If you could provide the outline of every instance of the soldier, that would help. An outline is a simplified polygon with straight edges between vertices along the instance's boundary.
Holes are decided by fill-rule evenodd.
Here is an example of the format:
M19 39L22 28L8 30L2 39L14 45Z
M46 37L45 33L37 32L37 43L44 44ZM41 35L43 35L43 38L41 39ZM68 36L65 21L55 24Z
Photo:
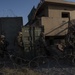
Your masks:
M7 47L9 43L7 42L5 37L6 36L2 35L0 37L0 53L1 57L4 57L4 54L7 54Z
M17 38L18 48L18 52L19 56L22 56L23 58L24 51L24 47L22 37L22 32L19 32L19 34Z
M51 54L57 58L62 58L63 56L64 51L64 47L62 43L62 42L57 40L53 46L51 46Z

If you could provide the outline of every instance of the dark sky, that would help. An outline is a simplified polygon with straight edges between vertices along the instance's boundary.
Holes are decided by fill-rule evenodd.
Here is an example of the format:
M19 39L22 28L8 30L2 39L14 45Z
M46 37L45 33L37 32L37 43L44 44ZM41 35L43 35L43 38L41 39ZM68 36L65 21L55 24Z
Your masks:
M0 17L7 17L8 15L8 17L21 16L23 17L23 23L26 24L28 20L27 16L28 16L29 13L33 6L37 6L37 4L41 1L39 0L0 0ZM69 1L75 1L75 0L66 0Z

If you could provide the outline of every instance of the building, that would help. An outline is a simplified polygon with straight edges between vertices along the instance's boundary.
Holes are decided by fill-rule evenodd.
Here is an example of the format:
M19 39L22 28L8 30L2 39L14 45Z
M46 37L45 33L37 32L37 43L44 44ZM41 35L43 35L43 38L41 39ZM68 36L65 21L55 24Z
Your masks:
M38 8L32 8L32 9L28 16L28 20L29 20L27 24L25 25L39 26L44 26L44 32L45 36L63 36L67 34L68 33L68 29L67 29L69 25L69 21L74 20L75 18L75 3L74 2L70 2L63 0L41 0L37 7ZM31 16L32 15L34 16Z
M21 28L23 25L23 21L22 17L0 17L0 34L2 34L6 36L6 39L9 43L8 49L13 49L14 48L14 44L15 40L18 35L18 34L21 30Z

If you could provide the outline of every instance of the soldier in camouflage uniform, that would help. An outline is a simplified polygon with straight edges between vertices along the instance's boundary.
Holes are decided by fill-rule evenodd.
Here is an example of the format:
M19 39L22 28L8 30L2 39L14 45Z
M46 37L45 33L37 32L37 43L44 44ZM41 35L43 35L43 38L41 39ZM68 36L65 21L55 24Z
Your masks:
M24 51L24 49L22 37L22 32L19 32L19 34L17 38L18 46L18 52L20 56L22 56Z
M6 39L4 35L1 35L0 38L0 56L3 57L4 57L5 54L7 54L7 47L9 44L6 40Z

